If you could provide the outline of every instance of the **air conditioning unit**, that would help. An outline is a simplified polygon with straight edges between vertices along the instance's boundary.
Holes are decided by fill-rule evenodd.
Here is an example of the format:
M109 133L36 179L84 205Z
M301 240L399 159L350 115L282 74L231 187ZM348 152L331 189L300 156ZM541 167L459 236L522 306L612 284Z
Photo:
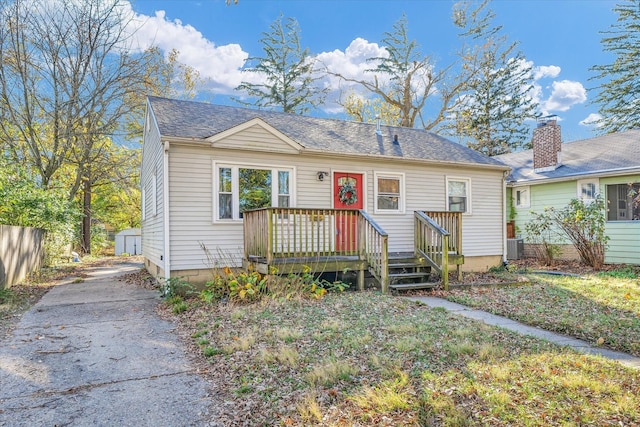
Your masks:
M524 252L524 244L523 239L507 239L507 259L511 260L522 259Z

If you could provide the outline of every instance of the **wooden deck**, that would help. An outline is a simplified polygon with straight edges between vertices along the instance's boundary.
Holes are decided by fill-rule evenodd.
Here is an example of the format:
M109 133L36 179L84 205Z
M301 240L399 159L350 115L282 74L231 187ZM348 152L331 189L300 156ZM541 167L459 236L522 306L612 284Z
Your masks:
M399 276L390 273L390 255L388 251L388 235L364 210L330 209L265 208L244 212L244 267L250 266L262 273L276 271L280 274L299 273L309 268L315 273L349 271L356 271L359 290L364 289L365 272L369 272L380 285L383 292L389 292L389 283ZM415 212L415 247L412 256L413 262L426 266L439 275L444 286L448 287L449 264L456 264L460 275L460 265L463 261L461 250L461 214L452 212ZM451 232L442 226L451 228Z

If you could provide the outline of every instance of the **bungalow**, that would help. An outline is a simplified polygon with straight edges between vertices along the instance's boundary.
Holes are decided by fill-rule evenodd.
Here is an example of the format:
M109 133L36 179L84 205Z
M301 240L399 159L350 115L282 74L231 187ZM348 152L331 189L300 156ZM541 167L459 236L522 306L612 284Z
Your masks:
M148 97L141 174L142 202L142 252L147 270L160 278L181 277L195 284L210 279L211 267L252 265L262 271L274 267L289 272L308 264L320 271L356 271L361 286L363 272L370 272L385 289L400 277L417 277L432 267L446 281L449 264L465 270L483 270L502 263L506 239L504 179L510 169L502 163L439 136L423 130L310 117L197 102ZM393 255L409 255L414 266L392 261Z
M511 202L516 229L524 241L525 255L530 254L524 225L531 219L531 212L541 212L546 207L562 208L575 198L590 200L600 194L606 203L606 217L605 232L610 238L604 261L611 264L625 263L640 264L640 207L633 200L633 193L640 193L640 130L633 130L562 144L560 126L554 116L540 120L533 133L533 149L494 157L513 169L507 180L507 196ZM577 252L565 241L560 243L563 251L561 258L578 259Z

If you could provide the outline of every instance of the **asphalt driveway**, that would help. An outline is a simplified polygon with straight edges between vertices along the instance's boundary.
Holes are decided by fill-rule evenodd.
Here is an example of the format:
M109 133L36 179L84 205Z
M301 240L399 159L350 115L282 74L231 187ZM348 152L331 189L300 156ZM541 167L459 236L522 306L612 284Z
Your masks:
M159 293L117 280L117 276L140 269L141 264L121 263L107 267L98 267L88 271L89 277L80 283L67 282L54 287L23 317L12 335L0 343L0 426L177 426L208 425L210 397L207 393L207 382L197 374L187 358L179 339L172 332L172 324L157 317L155 307L159 300Z

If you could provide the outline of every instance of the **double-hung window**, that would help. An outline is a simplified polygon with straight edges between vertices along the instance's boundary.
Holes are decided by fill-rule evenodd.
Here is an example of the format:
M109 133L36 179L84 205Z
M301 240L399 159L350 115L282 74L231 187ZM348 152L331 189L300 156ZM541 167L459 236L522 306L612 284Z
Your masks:
M514 203L515 207L520 208L530 208L530 187L518 187L513 189L514 199Z
M375 180L376 204L375 209L376 213L404 213L404 174L380 173L382 174L375 173Z
M447 210L454 212L471 213L471 203L470 180L465 178L447 178Z
M586 202L590 202L595 200L598 194L599 181L597 179L593 180L581 180L577 181L577 194L578 198Z
M291 207L292 169L262 166L234 165L217 165L214 167L215 179L214 188L217 189L214 199L216 206L215 220L235 220L242 219L244 211L267 207Z

